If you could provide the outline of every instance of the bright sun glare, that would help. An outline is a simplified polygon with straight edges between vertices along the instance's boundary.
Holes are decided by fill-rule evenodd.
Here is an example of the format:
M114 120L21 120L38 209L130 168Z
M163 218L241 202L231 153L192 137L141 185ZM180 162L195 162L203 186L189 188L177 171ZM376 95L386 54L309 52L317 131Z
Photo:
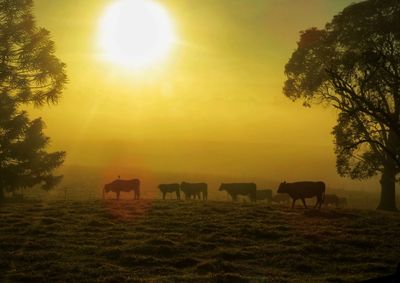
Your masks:
M167 56L171 49L176 38L172 22L170 17L166 10L159 4L150 0L118 0L109 6L101 19L99 41L102 52L102 57L109 62L133 69L141 69L158 63Z

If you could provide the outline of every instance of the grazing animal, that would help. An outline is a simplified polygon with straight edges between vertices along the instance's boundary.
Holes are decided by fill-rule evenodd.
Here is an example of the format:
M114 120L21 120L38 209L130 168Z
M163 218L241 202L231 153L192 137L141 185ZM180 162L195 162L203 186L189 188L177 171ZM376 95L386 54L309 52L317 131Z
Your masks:
M248 196L250 200L255 202L257 198L256 189L256 184L254 183L222 183L220 186L219 191L225 191L231 196L233 201L237 201L237 196L240 195Z
M333 194L326 194L324 197L324 204L325 206L334 205L335 207L339 207L339 197L337 195Z
M282 193L281 194L277 194L272 197L272 201L280 204L281 203L288 203L290 200L290 196L288 194Z
M163 194L163 198L165 201L166 194L169 193L176 193L176 196L179 201L180 199L180 184L176 183L172 183L174 184L160 184L158 187L162 193Z
M321 208L321 206L324 200L325 188L325 182L300 182L288 183L284 182L280 184L277 193L286 193L293 199L292 208L294 208L297 199L301 199L303 203L305 208L307 208L305 198L317 197L317 201L315 207Z
M267 200L269 202L273 201L272 200L272 190L268 189L264 190L256 190L256 199L259 200Z
M192 196L195 200L196 198L201 199L201 194L203 198L203 200L207 200L208 196L208 185L205 183L192 183L182 182L180 188L181 186L181 190L185 195L185 199L187 200L192 198Z
M105 185L103 189L103 200L105 197L105 193L107 193L111 191L116 193L117 198L119 201L120 193L121 192L128 192L132 191L134 194L134 199L139 199L140 197L140 180L138 179L126 180L117 179L110 183Z

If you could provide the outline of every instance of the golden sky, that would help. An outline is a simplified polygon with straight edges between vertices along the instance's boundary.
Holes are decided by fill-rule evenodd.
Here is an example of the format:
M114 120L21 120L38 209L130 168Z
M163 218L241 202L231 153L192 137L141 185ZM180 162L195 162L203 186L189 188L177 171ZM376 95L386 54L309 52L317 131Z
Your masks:
M241 178L246 181L256 178L273 182L303 180L324 180L333 187L353 186L364 187L365 183L352 183L336 175L333 138L330 134L336 118L332 110L320 107L304 108L300 102L293 103L283 95L284 67L296 45L300 31L313 26L321 27L354 0L158 0L168 11L173 20L179 39L170 56L163 62L144 72L132 72L99 59L98 34L99 21L105 10L115 0L35 0L35 12L38 24L50 30L57 47L57 56L68 65L69 84L59 105L32 111L33 116L42 116L47 124L46 133L52 138L52 149L66 149L68 156L65 166L94 166L105 169L112 176L117 176L126 167L125 178L135 177L135 170L146 170L150 172L164 172L210 174Z

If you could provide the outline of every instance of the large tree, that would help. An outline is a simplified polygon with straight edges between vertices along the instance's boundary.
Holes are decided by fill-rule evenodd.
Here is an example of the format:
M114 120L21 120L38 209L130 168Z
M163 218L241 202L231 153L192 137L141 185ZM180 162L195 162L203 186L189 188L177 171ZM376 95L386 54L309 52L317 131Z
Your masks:
M38 106L57 103L67 80L65 72L65 65L55 55L54 43L50 38L49 32L45 29L37 27L33 14L33 0L0 0L0 135L0 201L4 196L4 190L12 191L20 187L29 187L40 185L47 190L59 181L61 177L52 175L53 170L63 163L64 152L47 153L45 149L49 142L48 138L43 135L43 122L39 119L30 121L23 107L30 105Z
M332 132L335 138L335 152L337 156L337 170L340 175L358 179L364 179L380 174L381 196L378 209L387 210L396 210L395 191L396 178L400 172L400 0L367 0L347 7L322 29L312 28L302 32L297 48L284 69L287 77L284 88L285 95L293 100L302 100L305 106L309 106L313 103L321 103L332 106L338 110L338 121Z

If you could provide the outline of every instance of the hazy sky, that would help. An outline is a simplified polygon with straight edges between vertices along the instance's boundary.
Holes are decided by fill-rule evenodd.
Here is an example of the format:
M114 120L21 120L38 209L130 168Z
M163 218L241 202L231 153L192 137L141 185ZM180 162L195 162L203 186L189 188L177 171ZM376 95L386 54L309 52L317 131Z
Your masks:
M313 26L321 27L346 6L355 1L349 0L174 0L158 1L169 11L178 32L179 42L167 60L150 71L139 73L130 72L100 60L98 47L99 21L105 10L115 0L35 0L35 11L38 23L50 30L57 47L57 54L68 66L69 84L58 106L33 111L32 115L43 116L47 124L47 133L52 139L52 149L65 149L68 154L66 166L81 165L93 165L105 168L115 176L122 167L133 172L140 168L150 171L187 172L242 177L244 181L255 177L278 182L282 180L325 180L333 187L349 186L347 180L336 176L332 131L336 115L332 110L319 107L303 108L300 102L294 104L282 94L284 66L295 49L300 31ZM366 184L354 183L360 187Z

